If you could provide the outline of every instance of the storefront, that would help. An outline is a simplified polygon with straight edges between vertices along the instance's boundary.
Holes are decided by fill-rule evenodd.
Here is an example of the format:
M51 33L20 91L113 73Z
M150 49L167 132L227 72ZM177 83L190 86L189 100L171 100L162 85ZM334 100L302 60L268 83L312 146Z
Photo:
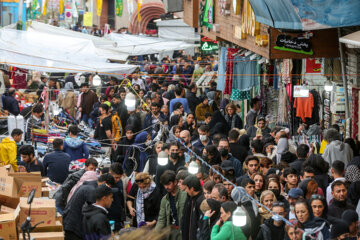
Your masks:
M19 18L19 2L15 0L2 0L4 1L0 1L0 26L5 26L18 22ZM26 10L26 5L25 2L23 6L24 14L22 14L22 21L25 22L26 20L26 15L25 8Z

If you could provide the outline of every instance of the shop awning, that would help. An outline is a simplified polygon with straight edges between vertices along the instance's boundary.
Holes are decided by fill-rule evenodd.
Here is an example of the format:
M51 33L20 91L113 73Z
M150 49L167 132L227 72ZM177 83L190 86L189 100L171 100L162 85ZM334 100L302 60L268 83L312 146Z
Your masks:
M10 29L0 29L0 63L14 66L26 69L47 72L91 72L125 74L133 73L137 66L124 64L108 63L107 58L102 56L97 53L97 49L90 40L76 38L36 32L26 31L21 31Z
M358 32L355 32L340 38L339 41L342 43L349 45L349 47L356 48L360 48L360 31L356 31Z
M319 0L315 1L299 0L249 0L255 14L257 21L264 24L278 29L301 30L305 31L310 30L343 27L360 25L360 0Z

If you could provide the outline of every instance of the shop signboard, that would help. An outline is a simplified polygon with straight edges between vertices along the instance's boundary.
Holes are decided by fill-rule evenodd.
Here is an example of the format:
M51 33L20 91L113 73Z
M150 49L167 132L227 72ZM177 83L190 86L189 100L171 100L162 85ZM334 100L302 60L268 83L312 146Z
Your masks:
M294 98L305 98L309 97L309 89L307 87L300 85L295 85L294 88Z
M300 37L293 37L288 35L282 34L281 34L277 36L276 44L274 47L274 49L285 51L287 51L304 54L309 55L313 55L314 53L311 44L310 39L302 36Z
M200 47L201 51L206 53L216 51L219 49L218 42L210 39L206 37L202 37L201 40L201 45Z

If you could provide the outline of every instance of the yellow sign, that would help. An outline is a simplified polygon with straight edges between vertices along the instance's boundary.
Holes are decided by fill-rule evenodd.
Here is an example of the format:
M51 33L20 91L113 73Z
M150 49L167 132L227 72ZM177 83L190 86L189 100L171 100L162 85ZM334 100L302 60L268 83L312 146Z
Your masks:
M62 15L64 11L64 4L63 0L60 0L59 3L59 14Z
M137 3L138 17L138 22L141 22L141 17L140 12L142 5L143 1L142 3L142 0L138 0Z
M92 27L93 23L93 13L91 12L85 12L84 17L84 19L83 26Z
M102 8L102 2L104 1L100 0L97 0L97 16L101 17L99 16L101 16Z

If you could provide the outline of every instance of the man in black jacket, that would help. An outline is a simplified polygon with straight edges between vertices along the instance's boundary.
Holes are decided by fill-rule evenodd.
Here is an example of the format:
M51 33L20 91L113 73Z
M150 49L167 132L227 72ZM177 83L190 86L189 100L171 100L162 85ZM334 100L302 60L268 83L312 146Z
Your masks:
M347 194L347 187L346 187L344 182L340 181L334 181L331 186L332 192L333 200L330 204L328 210L328 217L333 217L341 219L342 214L345 210L352 209L350 210L355 210L354 206L348 201ZM333 222L329 221L332 223L335 223Z
M288 165L292 168L295 169L298 175L300 174L303 162L306 160L309 155L309 146L308 146L305 144L300 144L297 149L296 156L297 154L297 160L296 160Z
M182 184L185 186L185 190L188 194L188 196L184 207L183 214L183 218L181 226L182 234L182 240L196 240L197 232L199 226L200 216L201 212L200 207L201 204L204 199L204 197L201 186L200 181L195 175L191 175L186 177Z
M63 217L63 223L65 234L65 240L81 240L83 236L83 229L81 224L83 217L82 212L82 208L85 203L92 204L96 202L95 195L95 190L98 185L106 184L109 186L114 186L115 182L114 178L109 174L102 174L97 181L85 181L74 193L72 197L66 206Z
M119 230L123 227L123 223L125 220L125 203L123 189L123 183L121 179L124 174L123 168L119 162L114 162L110 167L109 173L114 177L115 183L113 188L117 190L117 191L113 196L113 202L111 206L108 210L109 212L108 216L109 220L111 220L115 221L115 230Z
M186 93L186 98L188 102L189 108L192 113L195 113L196 106L200 104L201 103L200 99L196 96L197 91L197 87L195 83L193 83L187 88L191 91Z
M20 113L19 104L15 97L16 93L16 91L14 88L10 88L7 94L2 95L2 99L3 105L4 110L8 110L8 112L16 116L17 115Z
M97 160L93 158L90 158L86 160L85 165L85 169L83 169L69 175L59 189L54 195L54 199L56 200L56 207L58 212L62 214L65 208L67 201L68 196L71 190L80 179L85 172L86 171L96 171L98 164Z
M111 227L109 221L107 217L108 211L105 209L110 207L113 201L113 190L109 187L104 184L98 187L95 192L96 203L92 204L85 204L82 210L83 216L83 223L84 239L109 239L111 235Z

